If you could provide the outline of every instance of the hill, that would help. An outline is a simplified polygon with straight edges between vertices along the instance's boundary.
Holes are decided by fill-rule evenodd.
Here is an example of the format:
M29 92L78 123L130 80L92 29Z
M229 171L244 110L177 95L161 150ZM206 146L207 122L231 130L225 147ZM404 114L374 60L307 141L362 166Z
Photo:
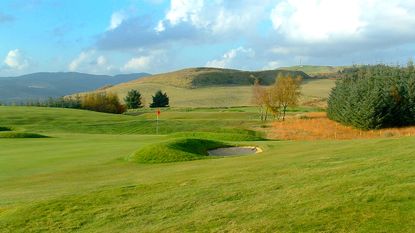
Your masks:
M226 69L210 68L192 68L161 74L151 76L116 85L99 91L104 91L118 94L122 99L130 89L136 89L140 91L148 105L151 100L151 96L158 90L166 91L170 99L170 105L174 107L219 107L242 106L247 106L251 105L252 91L251 87L256 78L265 85L272 84L278 75L290 75L294 77L299 76L303 77L304 81L303 90L304 99L307 100L317 98L326 98L329 92L334 85L334 81L326 79L314 79L303 72L299 71L272 70L264 71L243 71Z
M42 72L13 77L0 77L0 101L9 103L18 101L22 101L30 99L43 99L49 97L57 97L79 92L93 90L106 85L113 85L150 75L145 73L124 74L112 76L106 75L96 75L72 72L58 72L54 73Z
M229 86L240 85L244 86L251 85L258 79L262 85L269 85L273 83L276 77L280 75L285 76L290 75L294 77L300 76L304 79L310 78L308 75L301 71L272 70L262 71L243 71L230 69L210 68L201 67L199 68L192 68L166 73L155 75L142 79L129 82L129 84L138 83L155 83L184 88L196 88L216 86Z
M342 70L347 67L345 66L321 66L305 65L301 65L301 66L281 67L280 69L284 70L297 71L301 71L307 74L307 75L314 76L325 75L338 73L337 72Z

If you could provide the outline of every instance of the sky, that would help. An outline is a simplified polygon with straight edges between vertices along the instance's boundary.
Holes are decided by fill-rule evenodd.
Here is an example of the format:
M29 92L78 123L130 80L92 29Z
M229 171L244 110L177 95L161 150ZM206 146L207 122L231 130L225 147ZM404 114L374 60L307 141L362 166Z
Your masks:
M410 0L0 0L0 76L15 76L35 72L83 72L97 74L114 74L140 72L159 73L191 67L213 67L249 70L263 70L295 65L343 65L385 63L390 64L404 64L415 56L415 0Z

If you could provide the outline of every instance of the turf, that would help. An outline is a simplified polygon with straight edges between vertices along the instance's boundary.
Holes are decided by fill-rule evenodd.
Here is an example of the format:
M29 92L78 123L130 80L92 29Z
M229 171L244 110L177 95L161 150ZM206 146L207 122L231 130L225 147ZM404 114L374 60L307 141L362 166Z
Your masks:
M7 131L12 131L12 129L8 127L0 126L0 132Z
M0 232L210 232L214 231L227 232L414 232L415 228L415 169L415 137L334 141L234 141L230 143L260 146L264 152L254 155L159 164L143 164L127 162L126 158L143 148L156 144L162 144L172 140L172 135L141 135L129 132L124 128L116 129L116 125L123 126L124 119L151 118L145 113L135 116L120 116L83 111L59 109L0 107L0 115L2 124L33 132L43 132L52 138L42 139L0 139ZM197 111L186 113L170 111L165 117L173 122L179 119L184 122L210 123L214 121L229 123L231 117L235 122L231 126L233 132L251 132L244 129L245 122L254 123L249 111L243 112ZM114 123L101 134L93 130L99 122ZM180 126L171 129L177 134L185 132ZM217 122L212 128L226 124ZM74 129L58 126L67 124ZM86 133L90 129L94 134Z
M43 135L35 133L19 132L0 132L0 138L47 138L48 136Z
M203 159L212 158L207 156L208 155L207 151L210 149L214 149L228 146L230 145L219 141L215 141L203 139L191 138L182 138L180 139L176 139L160 143L151 144L142 148L129 157L128 160L133 162L142 163L165 163L186 161L197 160Z

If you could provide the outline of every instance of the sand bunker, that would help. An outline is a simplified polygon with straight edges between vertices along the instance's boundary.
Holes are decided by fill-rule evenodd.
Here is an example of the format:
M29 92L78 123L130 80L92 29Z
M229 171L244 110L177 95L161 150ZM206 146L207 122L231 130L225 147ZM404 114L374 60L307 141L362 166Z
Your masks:
M262 152L262 151L259 147L249 146L244 146L240 147L231 147L219 148L207 151L210 156L224 156L241 155L245 155L254 154Z

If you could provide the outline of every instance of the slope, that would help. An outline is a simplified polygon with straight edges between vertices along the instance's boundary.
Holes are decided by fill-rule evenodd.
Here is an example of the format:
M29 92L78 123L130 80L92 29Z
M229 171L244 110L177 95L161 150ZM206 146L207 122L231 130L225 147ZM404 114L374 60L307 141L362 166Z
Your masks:
M305 100L327 97L329 92L334 84L334 80L328 80L314 79L300 71L271 70L267 71L243 71L226 69L210 68L193 68L173 72L155 75L124 83L98 91L104 91L118 94L122 99L130 89L136 89L141 92L147 105L151 102L151 96L158 90L166 91L170 98L170 106L177 107L219 107L242 106L247 106L251 105L252 92L251 87L256 78L263 84L266 85L272 84L279 75L285 76L290 75L294 77L300 76L304 78L303 92ZM313 90L317 82L320 87L318 92Z

